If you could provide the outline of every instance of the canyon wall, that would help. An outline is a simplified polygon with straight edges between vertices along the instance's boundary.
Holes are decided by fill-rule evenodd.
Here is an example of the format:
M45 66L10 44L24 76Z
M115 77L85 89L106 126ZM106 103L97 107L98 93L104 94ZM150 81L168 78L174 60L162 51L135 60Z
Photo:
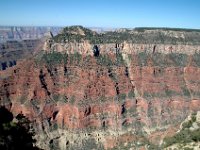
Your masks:
M117 49L118 48L121 53L131 54L136 53L144 52L151 53L156 53L154 52L167 54L170 53L179 53L191 55L191 54L198 53L200 52L200 46L198 45L185 45L161 44L143 44L124 42L119 44L115 43L100 44L92 44L88 42L90 41L83 41L85 42L78 43L74 42L66 43L55 43L51 44L51 47L46 43L43 49L47 51L51 51L54 50L61 52L73 53L78 52L82 54L94 55L93 54L93 47L96 45L97 45L101 53L116 53L116 50ZM117 45L117 47L116 49L116 45Z
M44 51L40 51L31 58L19 61L17 65L0 72L0 104L5 106L16 115L22 113L30 119L36 132L37 146L44 149L132 149L162 149L162 144L165 137L174 135L179 128L180 124L190 114L199 110L200 102L200 62L199 45L186 45L158 44L154 43L150 44L130 43L130 41L124 41L121 43L100 43L94 44L87 40L80 42L56 42L55 39L48 38L44 46ZM100 50L100 56L93 56L94 49ZM86 35L78 29L80 35Z

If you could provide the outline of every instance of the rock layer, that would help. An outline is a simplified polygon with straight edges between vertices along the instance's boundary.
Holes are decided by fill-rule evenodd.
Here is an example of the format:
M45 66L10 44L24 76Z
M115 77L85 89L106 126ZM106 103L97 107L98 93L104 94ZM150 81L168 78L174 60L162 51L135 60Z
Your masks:
M56 44L52 39L52 45L61 45L61 49L55 48L53 53L53 47L47 52L41 52L32 58L27 60L22 60L14 67L0 72L0 103L8 108L16 115L22 113L30 119L36 132L37 145L44 149L113 149L117 147L122 149L129 148L144 148L149 149L154 145L158 150L163 138L169 135L173 135L178 129L181 122L191 113L199 110L200 100L199 88L200 72L199 54L192 49L198 49L198 45L187 47L183 45L183 51L179 49L180 45L175 45L177 51L169 52L165 52L161 46L152 46L146 51L139 44L136 53L132 52L133 44L132 47L125 41L123 45L107 44L101 44L97 46L101 49L98 57L92 56L92 48L91 43L84 42L86 44L75 43L71 48L72 52L65 48L66 54L62 48L72 43L67 43L62 47L63 43ZM115 50L120 47L120 52L116 54ZM82 36L86 35L81 32ZM83 50L81 53L81 46Z

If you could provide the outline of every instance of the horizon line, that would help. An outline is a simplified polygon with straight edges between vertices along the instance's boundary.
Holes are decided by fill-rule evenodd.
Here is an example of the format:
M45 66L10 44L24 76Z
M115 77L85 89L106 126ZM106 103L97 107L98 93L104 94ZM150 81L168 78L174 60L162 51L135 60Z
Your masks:
M62 25L0 25L0 27L56 27L63 28L73 26L81 26L87 28L102 28L106 29L104 28L111 29L135 29L140 28L149 29L147 28L152 29L187 29L185 30L189 29L200 30L200 28L196 28L184 27L173 27L161 26L163 27L159 26L145 26L129 27L112 27L96 26L87 26L75 24L73 25L64 25L66 26Z

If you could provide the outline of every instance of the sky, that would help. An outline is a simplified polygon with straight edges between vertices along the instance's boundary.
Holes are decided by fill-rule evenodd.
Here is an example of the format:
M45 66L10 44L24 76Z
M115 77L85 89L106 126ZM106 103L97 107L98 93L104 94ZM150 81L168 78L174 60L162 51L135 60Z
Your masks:
M191 28L195 28L200 29L200 0L0 0L0 25L5 26L5 25L14 26L63 26L78 25L82 25L86 27L98 27L121 28L148 27L158 27Z

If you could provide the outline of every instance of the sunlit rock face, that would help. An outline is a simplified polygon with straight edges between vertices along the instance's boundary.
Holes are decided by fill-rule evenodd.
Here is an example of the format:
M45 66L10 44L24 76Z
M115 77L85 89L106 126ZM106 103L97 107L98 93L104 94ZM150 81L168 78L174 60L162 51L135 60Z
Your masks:
M134 149L138 148L149 149L152 147L161 148L162 140L167 136L173 135L178 129L181 122L190 114L199 110L200 100L199 82L200 80L200 59L198 40L194 38L195 43L191 43L192 40L186 38L192 32L184 31L146 30L143 32L134 30L128 31L118 31L101 35L79 26L64 29L62 34L57 37L50 37L44 42L45 51L38 51L33 57L19 61L17 65L13 67L0 72L0 102L16 115L22 113L30 119L36 132L37 145L44 149L101 149L130 148ZM157 35L162 35L164 42L155 41L150 38L159 39ZM177 43L170 43L170 38L176 38ZM132 40L124 38L124 34L132 36ZM98 48L99 55L93 55ZM140 34L141 40L136 40ZM195 35L199 35L199 31Z

